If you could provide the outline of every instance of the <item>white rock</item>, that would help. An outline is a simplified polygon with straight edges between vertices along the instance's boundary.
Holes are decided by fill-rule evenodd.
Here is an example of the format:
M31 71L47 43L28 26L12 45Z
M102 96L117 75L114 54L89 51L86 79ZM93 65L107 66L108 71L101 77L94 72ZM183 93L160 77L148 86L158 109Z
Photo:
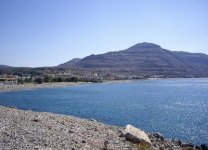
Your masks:
M129 125L126 126L124 133L124 137L128 140L135 143L144 142L148 144L152 145L152 144L147 134L143 131L129 124Z

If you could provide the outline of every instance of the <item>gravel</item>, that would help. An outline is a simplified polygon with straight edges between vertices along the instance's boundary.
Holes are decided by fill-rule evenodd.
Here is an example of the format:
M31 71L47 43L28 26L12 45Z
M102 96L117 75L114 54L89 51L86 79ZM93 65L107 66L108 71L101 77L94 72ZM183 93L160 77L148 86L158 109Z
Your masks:
M124 129L118 127L106 125L98 122L94 120L82 119L70 116L48 113L42 112L44 113L37 112L27 111L4 107L0 106L0 150L15 150L13 149L21 150L52 150L57 149L70 150L75 149L73 150L81 149L79 150L104 149L106 146L109 149L136 149L136 145L126 141L124 137L119 137L120 133L119 130Z
M177 140L166 139L159 133L152 134L148 134L153 146L150 147L141 143L132 143L131 141L127 141L121 134L125 128L121 127L107 125L99 122L93 119L82 119L71 116L41 112L37 112L21 110L14 108L0 106L0 150L191 150L195 148L188 147L192 144L184 144Z

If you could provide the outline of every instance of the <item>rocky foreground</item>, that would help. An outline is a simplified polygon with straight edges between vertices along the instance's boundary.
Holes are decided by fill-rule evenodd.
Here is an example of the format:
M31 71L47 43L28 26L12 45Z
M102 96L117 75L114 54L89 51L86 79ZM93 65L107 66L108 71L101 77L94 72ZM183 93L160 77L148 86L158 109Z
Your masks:
M54 114L50 113L34 112L30 111L20 110L13 108L4 107L0 106L0 150L15 150L13 149L21 150L63 150L191 150L196 148L203 150L207 148L205 144L200 147L195 147L191 144L185 144L180 141L176 140L171 140L165 139L162 135L158 133L154 134L148 134L130 125L125 128L107 125L96 121L92 119L80 119L75 117L63 115Z

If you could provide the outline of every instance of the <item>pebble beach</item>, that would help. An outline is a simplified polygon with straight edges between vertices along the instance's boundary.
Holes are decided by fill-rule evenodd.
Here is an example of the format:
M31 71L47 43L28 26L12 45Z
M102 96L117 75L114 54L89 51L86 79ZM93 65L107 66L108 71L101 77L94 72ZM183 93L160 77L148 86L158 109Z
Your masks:
M146 147L145 145L141 145L141 143L136 143L132 141L127 140L122 134L125 129L125 127L112 126L98 122L93 119L81 119L76 117L64 115L42 112L36 112L25 110L21 110L14 108L0 106L0 149L5 150L17 149L18 150L152 150L193 150L195 149L193 145L189 143L183 143L179 140L175 140L167 139L159 133L147 134L151 141L151 146Z

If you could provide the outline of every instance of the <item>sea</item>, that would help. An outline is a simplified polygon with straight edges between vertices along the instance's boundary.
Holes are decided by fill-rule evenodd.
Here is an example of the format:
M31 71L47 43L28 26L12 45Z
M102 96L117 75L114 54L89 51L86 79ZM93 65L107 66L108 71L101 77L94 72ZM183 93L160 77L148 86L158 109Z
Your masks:
M98 121L111 125L124 126L130 124L150 133L160 132L162 134L167 138L180 140L184 142L190 142L197 145L203 144L208 144L208 78L190 78L188 79L169 79L139 80L116 82L95 83L73 86L68 86L52 88L30 89L21 91L3 92L0 93L0 105L16 107L20 109L37 111L40 112L51 112L61 114L65 114L88 119L92 118Z

